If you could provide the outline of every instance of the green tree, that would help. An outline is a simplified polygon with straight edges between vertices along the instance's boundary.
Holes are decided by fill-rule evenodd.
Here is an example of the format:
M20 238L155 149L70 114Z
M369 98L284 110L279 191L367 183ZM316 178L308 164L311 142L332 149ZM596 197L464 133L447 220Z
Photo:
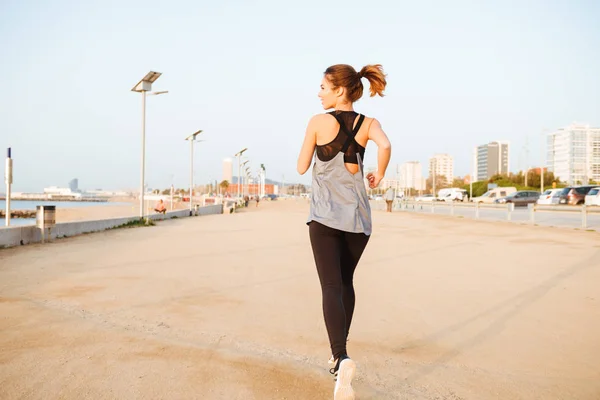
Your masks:
M461 188L465 183L464 184L464 179L460 178L455 178L452 183L452 187L457 188Z
M228 181L227 180L223 180L219 185L223 193L227 191L230 185Z
M441 189L449 187L445 176L437 175L436 176L436 183L435 188L436 194ZM431 175L426 181L426 191L430 192L430 194L433 190L433 181Z
M484 194L488 189L488 183L491 183L488 180L484 181L473 182L473 197L478 197ZM463 188L464 189L468 192L470 191L470 185L464 185Z

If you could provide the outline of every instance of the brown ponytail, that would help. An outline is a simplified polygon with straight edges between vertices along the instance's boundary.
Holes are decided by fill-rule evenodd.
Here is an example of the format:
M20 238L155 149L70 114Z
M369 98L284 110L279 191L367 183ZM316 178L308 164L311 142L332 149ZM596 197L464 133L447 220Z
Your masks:
M384 96L383 92L387 84L386 79L386 75L384 74L382 65L377 64L375 65L368 65L362 68L359 74L361 77L365 77L369 81L370 85L370 96L373 97L377 94L382 97Z
M387 84L386 77L380 64L364 66L358 74L352 66L344 64L338 64L328 67L324 73L327 79L331 83L334 88L343 87L347 90L347 97L350 102L355 102L361 98L363 93L363 85L361 81L363 77L369 80L370 86L370 96L372 97L377 94L382 97L384 96L383 92Z

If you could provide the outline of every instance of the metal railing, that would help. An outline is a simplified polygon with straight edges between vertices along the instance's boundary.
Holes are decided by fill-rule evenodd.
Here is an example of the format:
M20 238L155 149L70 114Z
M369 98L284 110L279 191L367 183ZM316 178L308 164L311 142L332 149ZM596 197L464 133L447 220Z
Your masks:
M457 210L466 210L467 214L462 216L470 216L476 219L482 219L481 212L487 210L505 211L505 215L504 220L513 222L515 214L515 203L502 204L498 204L434 201L436 202L419 202L412 200L395 200L393 206L393 211L419 211L428 212L435 214L437 210L444 210L448 214L452 216L456 215ZM588 217L593 214L600 215L600 207L581 205L577 206L563 205L550 205L528 204L526 208L528 214L527 221L532 225L537 223L539 219L539 213L556 213L573 215L578 213L580 216L580 228L585 229L589 228ZM371 201L373 210L385 210L386 206L385 201Z

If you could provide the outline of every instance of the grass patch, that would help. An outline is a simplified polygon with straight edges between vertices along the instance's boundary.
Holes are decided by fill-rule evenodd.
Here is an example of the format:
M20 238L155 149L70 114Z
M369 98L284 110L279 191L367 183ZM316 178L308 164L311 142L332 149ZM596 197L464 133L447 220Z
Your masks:
M132 221L131 221L124 224L113 227L108 230L118 229L131 228L139 227L154 226L155 224L153 220L149 219L148 220L142 219L137 219Z

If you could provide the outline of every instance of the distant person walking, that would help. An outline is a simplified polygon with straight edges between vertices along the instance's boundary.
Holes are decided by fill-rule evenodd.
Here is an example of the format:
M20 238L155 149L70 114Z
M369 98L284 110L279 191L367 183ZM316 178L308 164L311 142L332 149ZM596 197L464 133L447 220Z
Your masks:
M362 97L363 91L362 77L369 81L371 98L377 94L382 96L387 83L381 65L367 65L358 72L352 66L340 64L327 68L322 79L319 95L323 108L332 112L315 115L309 122L298 160L297 169L301 175L307 172L314 157L310 212L308 220L310 241L322 290L323 312L332 354L330 362L333 366L330 371L335 377L334 400L349 400L355 398L351 384L357 365L348 355L346 345L355 305L355 294L353 284L353 274L371 234L371 211L365 187L363 163L365 150L368 141L374 141L378 147L378 172L367 174L366 178L370 188L376 188L385 174L391 155L391 145L379 122L354 111L353 104Z
M389 187L386 192L384 197L386 202L386 212L392 212L393 200L394 202L395 196L395 192L393 188Z

